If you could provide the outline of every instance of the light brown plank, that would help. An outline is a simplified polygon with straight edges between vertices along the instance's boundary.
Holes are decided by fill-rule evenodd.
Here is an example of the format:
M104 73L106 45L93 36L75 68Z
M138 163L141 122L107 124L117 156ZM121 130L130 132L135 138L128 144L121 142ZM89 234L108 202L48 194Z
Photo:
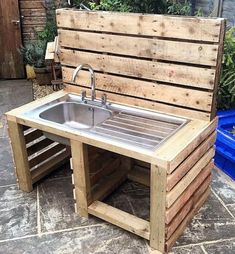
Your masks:
M178 107L173 107L173 106L141 99L132 97L125 97L122 95L111 93L104 91L107 96L109 101L114 102L121 104L143 108L171 114L181 116L192 118L194 118L207 121L209 120L210 114L209 113L186 109ZM67 82L66 85L65 91L75 93L80 93L85 90L86 91L88 96L90 95L90 89L83 87L71 85L70 86ZM104 93L104 92L97 90L96 94L98 98L102 98L101 97Z
M142 99L151 100L168 103L176 105L190 108L194 108L198 110L209 111L211 107L212 97L213 93L207 91L195 90L188 88L184 88L161 84L161 83L148 82L129 78L119 77L112 75L96 73L96 88L99 90L131 96L134 96ZM85 71L81 71L74 82L86 87L90 87L90 76L89 72ZM63 75L63 80L68 83L71 82L71 78L74 70L73 68L62 67Z
M58 27L87 30L127 34L133 34L172 38L176 38L194 40L205 41L218 42L219 38L219 32L220 24L222 19L212 19L192 17L179 17L159 15L151 15L110 12L96 12L76 11L61 9L57 11L57 23Z
M192 153L193 150L208 136L214 131L217 125L217 119L214 119L213 121L206 123L202 121L191 121L184 127L180 130L172 137L161 146L155 153L156 157L160 157L164 159L169 162L168 169L168 174L172 173L179 164Z
M23 9L44 9L44 2L43 0L35 1L25 1L21 0L20 3L20 8Z
M171 237L166 243L166 250L167 252L170 251L170 250L176 241L180 236L183 232L191 220L197 212L201 207L208 197L210 193L210 188L208 188L202 195L199 200L194 206L194 207L177 229Z
M149 187L150 185L150 169L147 169L139 166L135 166L128 174L128 176L127 176L129 180L140 183L144 185Z
M48 159L57 153L63 150L64 148L65 150L65 146L61 144L58 144L44 151L35 157L33 157L33 158L29 160L29 164L30 168L31 168L39 164Z
M169 224L179 211L186 203L196 191L199 187L204 185L204 180L207 179L206 184L205 182L206 187L210 184L211 178L210 176L212 168L214 167L213 162L210 162L201 172L197 177L188 187L183 193L170 208L166 210L166 223Z
M192 168L181 180L171 191L167 193L166 198L166 205L168 209L185 190L192 182L198 175L203 169L210 161L213 157L215 153L214 148L212 148L206 152L203 156Z
M128 231L138 235L148 240L149 240L149 222L130 214L113 207L99 201L94 201L88 208L89 213L95 216L111 223Z
M23 126L16 123L16 122L11 121L7 120L8 127L8 131L11 143L12 150L13 154L16 173L19 185L19 188L23 191L29 192L33 190L32 181L29 168L28 159L26 148L26 145L24 135Z
M75 31L60 29L58 32L60 45L63 47L109 53L128 56L134 56L142 58L148 58L178 62L183 62L204 65L215 66L217 57L218 45L174 41L166 40L162 40L154 38L148 38L128 36L95 33L79 31Z
M74 50L72 50L61 48L60 58L62 65L67 65L73 67L75 67L83 63L87 63L91 65L95 71L104 71L108 73L115 74L120 74L134 77L139 78L143 78L158 81L162 81L170 83L179 84L186 86L205 88L212 88L214 83L215 74L215 70L207 68L189 66L185 66L169 63L156 62L145 60L136 59L116 56L107 55L95 53L91 53Z
M167 191L170 191L182 178L190 169L191 171L192 166L195 165L199 158L201 158L206 151L214 145L215 140L216 136L216 132L214 132L205 140L178 166L171 174L167 176Z
M79 215L84 217L88 217L88 209L87 211L88 206L91 201L91 196L90 187L88 159L87 149L87 145L75 140L70 140L71 146L72 158L74 181L76 196L76 202Z
M31 171L32 182L35 183L52 172L57 169L62 165L69 161L70 155L70 150L66 150L66 151L54 157L48 161L35 168Z
M164 252L165 242L165 220L166 198L166 176L167 174L165 169L152 164L151 166L150 191L150 246L162 252Z

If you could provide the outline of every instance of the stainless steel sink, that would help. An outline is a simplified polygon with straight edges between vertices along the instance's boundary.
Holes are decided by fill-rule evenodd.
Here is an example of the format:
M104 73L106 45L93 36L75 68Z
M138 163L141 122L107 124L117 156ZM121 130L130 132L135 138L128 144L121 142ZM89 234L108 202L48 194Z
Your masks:
M82 100L81 96L70 94L68 94L58 99L32 110L28 111L25 115L33 119L41 120L42 124L47 122L51 124L55 127L59 127L67 131L72 130L77 130L88 133L93 137L102 137L103 140L110 143L115 141L116 142L124 144L127 146L134 146L141 149L154 150L186 124L189 120L184 118L176 117L165 114L154 112L149 110L139 109L114 103L109 103L104 106L97 100ZM45 136L55 141L63 143L68 145L70 141L64 138L56 136L52 133L45 133Z
M107 119L111 117L112 112L106 109L99 107L86 104L83 104L75 102L62 102L46 110L39 114L39 117L45 120L61 124L69 128L82 129L88 129L93 127L103 122Z

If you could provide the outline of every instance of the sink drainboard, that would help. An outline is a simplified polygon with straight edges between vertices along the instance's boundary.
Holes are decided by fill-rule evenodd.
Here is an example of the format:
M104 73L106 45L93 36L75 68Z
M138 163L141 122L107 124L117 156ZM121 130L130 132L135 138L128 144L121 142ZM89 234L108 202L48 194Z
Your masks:
M128 144L138 146L147 149L151 149L155 148L164 141L176 132L183 124L181 123L175 123L153 119L150 119L145 117L132 115L121 112L106 120L102 123L96 126L91 132L99 134L110 139L111 138L121 142L124 142Z

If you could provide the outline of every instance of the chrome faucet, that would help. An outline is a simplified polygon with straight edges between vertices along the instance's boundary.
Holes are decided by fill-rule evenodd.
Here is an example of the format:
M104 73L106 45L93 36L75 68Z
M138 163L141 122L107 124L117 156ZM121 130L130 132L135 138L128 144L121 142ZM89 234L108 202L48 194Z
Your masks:
M95 73L92 67L88 64L82 64L80 65L74 70L72 78L72 82L75 82L75 80L80 70L84 69L82 68L87 68L89 71L91 75L91 99L93 102L96 98L95 85L96 85L95 82ZM83 94L83 98L85 96L84 92Z

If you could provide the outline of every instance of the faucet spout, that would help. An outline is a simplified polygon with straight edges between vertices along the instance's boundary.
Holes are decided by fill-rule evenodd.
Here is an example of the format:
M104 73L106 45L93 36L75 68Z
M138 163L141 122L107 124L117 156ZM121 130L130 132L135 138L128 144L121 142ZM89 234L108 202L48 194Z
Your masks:
M95 89L96 85L95 80L95 73L92 67L88 64L82 64L78 66L77 67L74 71L72 77L72 82L75 82L77 76L79 72L80 71L84 68L87 68L89 70L91 77L91 98L93 102L96 98L96 94Z

